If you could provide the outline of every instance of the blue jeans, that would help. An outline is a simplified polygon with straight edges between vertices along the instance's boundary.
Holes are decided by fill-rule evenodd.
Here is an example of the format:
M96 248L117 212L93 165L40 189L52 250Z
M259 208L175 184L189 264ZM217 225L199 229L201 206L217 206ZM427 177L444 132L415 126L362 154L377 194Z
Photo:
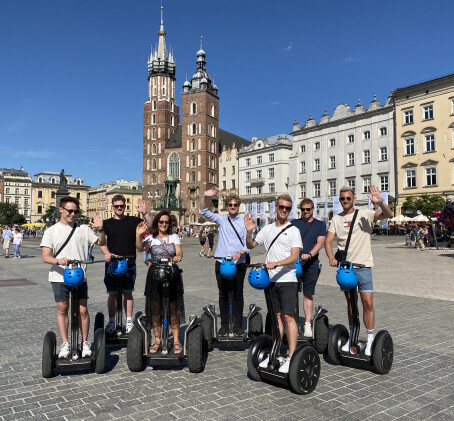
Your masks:
M15 257L20 257L20 245L22 244L13 244L14 256Z

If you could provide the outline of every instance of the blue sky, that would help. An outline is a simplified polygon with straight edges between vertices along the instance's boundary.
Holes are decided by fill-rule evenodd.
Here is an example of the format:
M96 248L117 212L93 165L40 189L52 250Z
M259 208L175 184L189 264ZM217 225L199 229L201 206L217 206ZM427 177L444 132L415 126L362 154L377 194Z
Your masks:
M384 0L379 2L349 1L307 1L231 0L204 2L164 0L164 18L167 46L172 45L176 62L177 87L181 88L186 76L192 77L201 34L207 57L207 70L218 86L220 98L220 127L247 139L291 132L294 118L302 125L311 113L318 122L326 107L330 115L340 102L354 107L360 98L366 108L375 95L382 104L393 89L454 72L454 58L451 45L454 2L446 0L405 2ZM32 175L44 170L65 171L93 186L119 178L141 180L142 161L142 122L143 104L147 97L147 58L157 39L160 21L160 0L78 0L23 0L3 2L0 11L0 167L17 168L21 166Z

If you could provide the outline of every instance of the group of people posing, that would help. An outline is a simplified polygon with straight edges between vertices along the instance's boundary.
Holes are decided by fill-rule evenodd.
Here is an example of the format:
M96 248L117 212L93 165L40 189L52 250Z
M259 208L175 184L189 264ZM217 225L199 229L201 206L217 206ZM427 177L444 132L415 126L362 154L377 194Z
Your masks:
M275 222L264 227L253 237L256 224L250 215L239 216L241 200L237 194L231 194L226 199L228 215L220 215L208 209L207 199L217 194L216 188L205 191L200 202L200 213L218 226L218 243L214 255L219 258L232 256L237 268L234 280L225 280L220 273L221 259L217 260L214 267L219 293L219 305L221 324L218 336L228 335L228 289L233 285L234 297L234 334L244 336L242 324L244 301L243 294L244 282L250 250L262 244L266 251L265 263L271 280L271 292L275 305L281 335L287 331L289 353L279 371L288 372L291 358L297 346L298 328L295 318L298 300L298 285L302 285L305 320L304 336L312 336L311 321L315 288L320 272L319 251L324 247L332 267L339 265L332 246L335 236L340 251L344 250L355 213L354 204L356 200L353 189L345 187L340 190L340 201L344 212L334 216L327 233L324 223L314 218L314 203L307 197L300 202L301 218L290 222L288 218L292 208L292 199L287 193L277 198ZM155 259L171 258L175 269L170 288L170 326L174 340L173 352L177 354L182 352L179 336L180 325L185 319L182 276L178 266L184 256L180 238L173 230L172 217L168 211L159 212L153 219L147 212L145 202L140 199L137 208L143 218L125 215L126 201L121 194L112 198L113 217L104 221L95 213L91 223L98 235L89 227L75 222L80 201L68 196L60 200L60 221L45 231L41 244L43 261L51 265L49 276L57 306L57 322L62 342L58 354L58 358L67 358L70 352L68 333L69 288L63 283L63 273L69 260L88 261L88 245L97 243L104 256L106 268L104 280L108 296L107 304L109 319L105 329L108 334L115 329L115 312L117 299L124 299L127 333L132 329L133 295L136 273L136 251L149 250L147 261L149 266L145 288L145 314L154 331L154 340L148 352L155 353L161 349L161 284L153 279L153 263ZM370 355L374 329L373 288L371 269L373 265L370 236L374 224L377 220L390 217L391 211L381 198L377 188L371 185L369 199L380 206L380 211L361 210L357 212L346 259L367 266L357 270L359 281L358 288L363 306L363 316L368 335L366 355ZM78 287L78 293L82 340L82 357L91 356L91 345L88 341L89 317L87 308L88 290L85 282ZM118 255L127 257L128 269L123 281L123 297L118 297L116 280L109 271L109 263ZM302 280L297 281L295 264L299 258L303 266ZM350 305L347 297L349 324L353 325Z

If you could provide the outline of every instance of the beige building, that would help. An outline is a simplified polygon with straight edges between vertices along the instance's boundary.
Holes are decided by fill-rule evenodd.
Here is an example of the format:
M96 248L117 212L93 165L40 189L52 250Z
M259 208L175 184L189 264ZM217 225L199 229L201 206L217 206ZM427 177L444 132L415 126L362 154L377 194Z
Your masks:
M87 216L91 218L96 211L103 219L107 219L113 216L111 204L112 199L116 194L120 194L124 196L126 200L126 206L125 215L131 215L140 216L136 209L138 200L142 197L142 189L137 180L127 181L123 179L112 182L104 183L97 187L90 189L88 193L88 207Z
M32 208L31 223L35 222L41 219L48 208L56 205L56 194L59 187L60 179L60 172L44 171L33 176L32 181ZM75 178L69 174L65 174L67 181L67 188L70 196L75 197L80 200L81 209L85 215L87 211L89 186L85 185L83 180L79 177Z
M238 194L239 173L238 168L238 150L234 142L231 147L224 145L219 159L219 179L218 208L220 214L227 214L227 212L225 200L228 194L234 193Z
M31 220L32 185L31 179L28 173L22 168L19 170L2 168L4 169L0 169L0 179L1 177L0 185L4 185L0 194L0 198L2 202L17 204L19 213L23 215L27 221Z
M400 213L402 205L408 196L417 197L423 194L440 195L446 198L454 199L454 74L439 78L394 90L393 95L395 99L395 118L396 152L395 157L397 178L396 189L398 196L396 215Z

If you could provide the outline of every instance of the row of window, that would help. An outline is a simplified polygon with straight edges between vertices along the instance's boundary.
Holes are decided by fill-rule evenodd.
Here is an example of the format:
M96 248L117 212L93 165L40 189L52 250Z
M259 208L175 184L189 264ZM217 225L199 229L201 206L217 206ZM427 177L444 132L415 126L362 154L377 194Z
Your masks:
M435 145L435 135L433 134L429 134L424 137L424 153L433 152L437 151L436 150ZM404 140L404 155L414 155L415 153L415 139L413 138L409 138Z
M246 186L246 195L257 194L261 194L265 193L264 188L263 186L251 187L253 186ZM267 188L268 191L266 193L271 193L275 193L275 184L273 183L268 183Z
M270 153L269 155L268 153L268 162L274 162L275 160L275 155L274 153ZM261 155L256 157L256 164L259 165L263 163L263 155L262 157ZM246 158L245 163L246 166L251 166L251 158Z
M11 193L12 189L9 187L5 187L5 194L13 194ZM15 188L15 195L19 195L20 194L20 190L19 188ZM27 188L25 189L24 190L24 195L28 195L29 193L29 189Z
M232 179L231 182L231 188L234 189L236 188L236 183L235 179ZM227 188L227 183L225 180L221 183L223 183L223 190L226 190Z
M231 169L231 175L235 175L236 171L236 167L234 166L232 166ZM223 176L227 176L227 168L225 167L223 167Z
M190 108L190 114L192 115L196 115L197 113L197 106L196 102L192 102ZM215 117L215 109L214 104L209 104L210 112L210 116Z
M166 77L161 77L161 88L160 93L164 96L166 96L167 92L167 85L169 85L169 89L173 90L173 94L171 91L171 96L174 97L174 82L169 80L169 84L167 84L167 80ZM152 95L155 96L157 95L157 85L159 81L157 76L156 77L152 78L153 89L152 87Z
M432 186L438 186L437 179L437 171L436 167L431 167L429 168L425 168L424 171L423 185L427 187ZM405 178L405 188L417 188L417 177L416 170L414 169L412 170L407 170Z
M433 104L425 104L421 106L421 121L432 120L434 117L434 108ZM403 125L413 124L414 120L414 108L407 108L402 110L403 116ZM454 114L454 100L451 98L451 114Z
M272 168L268 168L268 177L269 179L273 179L275 175L275 171L274 167L270 167ZM247 182L251 180L251 173L250 171L246 171L245 174L245 181ZM263 171L261 170L263 169L260 169L256 170L256 177L254 178L262 178Z
M157 109L157 101L158 100L154 99L152 101L152 111L156 111ZM170 103L170 111L173 112L174 112L174 103L172 100Z
M155 113L152 113L151 116L150 120L150 124L153 125L157 124L157 118ZM170 123L173 128L175 125L175 116L173 115L171 115L171 121Z
M387 147L381 147L380 150L380 157L379 161L387 161L388 159ZM371 157L370 150L363 150L363 158L362 163L371 163ZM351 166L355 165L355 153L347 153L347 166ZM336 156L329 156L329 169L336 169ZM320 171L321 167L320 158L314 159L313 171ZM300 172L305 173L306 171L306 162L302 161L300 164Z

